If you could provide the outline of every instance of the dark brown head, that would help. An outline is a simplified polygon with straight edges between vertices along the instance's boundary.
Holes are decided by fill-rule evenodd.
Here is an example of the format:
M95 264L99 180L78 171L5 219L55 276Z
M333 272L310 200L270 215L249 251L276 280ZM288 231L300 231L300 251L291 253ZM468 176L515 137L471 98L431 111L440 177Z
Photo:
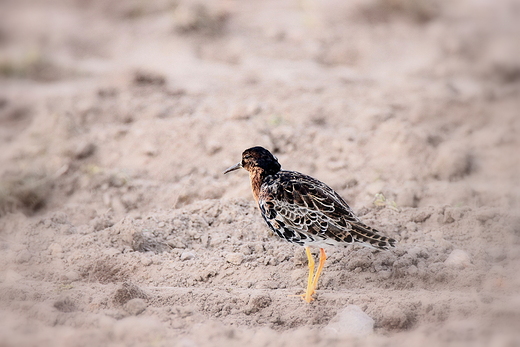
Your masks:
M277 158L274 156L267 150L263 147L257 146L258 147L253 147L246 150L242 153L242 161L235 165L225 170L224 174L238 169L243 168L250 172L259 169L265 174L268 175L276 174L281 169L281 165L279 164Z

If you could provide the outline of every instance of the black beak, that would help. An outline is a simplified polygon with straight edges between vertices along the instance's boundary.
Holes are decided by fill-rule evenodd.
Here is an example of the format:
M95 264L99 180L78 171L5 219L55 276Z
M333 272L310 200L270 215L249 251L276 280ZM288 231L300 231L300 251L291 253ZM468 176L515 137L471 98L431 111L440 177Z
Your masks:
M241 162L237 163L237 164L230 167L223 172L225 174L230 173L228 172L234 171L243 167Z

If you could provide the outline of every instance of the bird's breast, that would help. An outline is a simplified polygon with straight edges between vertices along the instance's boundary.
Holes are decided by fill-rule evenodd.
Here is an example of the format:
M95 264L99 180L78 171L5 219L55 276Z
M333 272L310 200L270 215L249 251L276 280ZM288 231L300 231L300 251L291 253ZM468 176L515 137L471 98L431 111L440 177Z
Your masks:
M256 201L258 203L261 187L263 183L263 175L261 171L259 170L252 170L248 173L250 174L250 178L253 195Z

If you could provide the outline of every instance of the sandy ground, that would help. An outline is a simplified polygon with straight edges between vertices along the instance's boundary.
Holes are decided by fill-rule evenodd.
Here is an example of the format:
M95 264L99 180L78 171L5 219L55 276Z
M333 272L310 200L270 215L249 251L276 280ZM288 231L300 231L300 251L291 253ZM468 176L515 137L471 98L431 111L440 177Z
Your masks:
M224 1L195 4L187 1L128 1L2 0L0 6L0 346L271 346L520 346L520 46L520 4L516 1L410 1L406 0L340 1ZM221 171L240 160L241 151L256 144L274 151L284 168L310 174L334 187L368 224L399 240L397 249L385 252L362 248L327 248L329 257L315 301L309 304L288 295L302 293L307 271L303 249L275 238L264 224L251 196L245 170L224 176Z

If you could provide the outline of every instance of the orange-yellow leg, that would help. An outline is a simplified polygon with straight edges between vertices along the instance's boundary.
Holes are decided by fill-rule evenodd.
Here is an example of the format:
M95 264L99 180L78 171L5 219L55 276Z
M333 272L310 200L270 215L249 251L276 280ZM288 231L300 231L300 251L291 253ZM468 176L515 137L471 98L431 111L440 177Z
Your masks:
M325 262L327 258L324 249L320 247L320 255L318 268L315 274L314 273L315 262L309 247L305 247L306 254L308 259L308 265L309 271L307 287L305 294L298 295L305 301L309 303L313 300L312 295L314 294L317 287L318 281L324 266Z
M326 259L327 259L326 254L323 248L320 248L320 255L318 268L314 277L312 285L312 291L314 294L316 287L317 289L318 280L324 267Z
M312 295L315 291L313 287L314 279L313 281L314 273L315 262L309 247L305 247L306 254L308 259L308 266L309 270L308 281L306 292L306 293L302 295L302 298L308 303L309 303L313 300Z

